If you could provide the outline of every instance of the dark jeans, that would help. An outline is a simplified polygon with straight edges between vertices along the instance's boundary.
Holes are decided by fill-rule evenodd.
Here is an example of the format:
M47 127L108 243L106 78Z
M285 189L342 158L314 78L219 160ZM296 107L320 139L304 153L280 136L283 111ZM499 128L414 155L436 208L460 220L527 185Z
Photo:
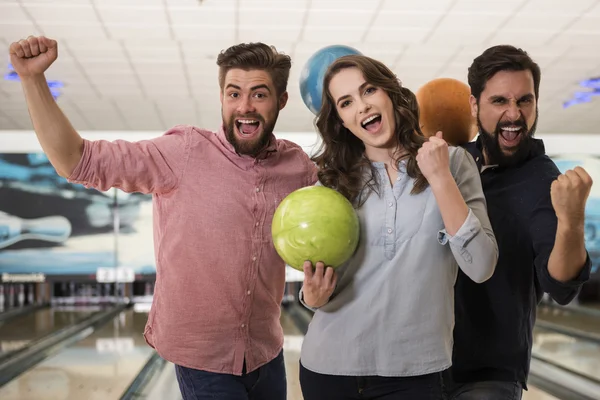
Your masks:
M412 377L391 377L369 376L362 377L325 375L313 372L305 368L300 363L300 382L304 400L350 400L354 399L361 400L365 399L390 400L443 400L441 373L436 373Z
M176 373L180 389L184 400L286 400L287 394L287 386L283 350L275 359L251 373L246 373L245 364L242 376L209 372L183 367L176 365Z
M443 377L444 390L447 400L478 400L482 399L491 400L521 400L522 396L522 387L520 383L515 381L510 382L506 381L484 381L461 383L453 381L450 370L444 372Z

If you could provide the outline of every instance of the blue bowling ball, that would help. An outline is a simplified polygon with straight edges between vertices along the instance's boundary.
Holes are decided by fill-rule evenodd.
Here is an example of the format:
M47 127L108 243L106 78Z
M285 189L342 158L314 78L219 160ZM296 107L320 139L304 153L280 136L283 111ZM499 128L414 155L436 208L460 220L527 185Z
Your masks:
M351 47L342 45L333 45L321 49L311 56L304 66L301 73L300 80L300 88L302 99L311 112L317 115L322 105L323 85L323 80L328 67L337 59L343 56L350 55L362 55L359 51Z

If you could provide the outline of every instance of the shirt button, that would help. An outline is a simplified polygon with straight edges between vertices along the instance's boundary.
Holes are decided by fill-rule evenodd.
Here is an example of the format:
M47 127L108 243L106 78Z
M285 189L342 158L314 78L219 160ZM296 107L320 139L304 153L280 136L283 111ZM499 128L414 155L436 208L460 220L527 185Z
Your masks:
M244 328L245 326L245 324L241 324L241 327Z
M251 293L251 292L249 289L247 292L247 295L250 295Z
M392 231L392 228L388 228L387 231L388 233L392 233L393 229Z
M257 222L256 221L255 226L259 226L259 222Z
M252 259L254 261L256 261L256 256L253 256Z
M257 193L260 192L260 188L258 187L257 186L255 190Z
M393 205L393 202L389 202L388 205L390 207L394 206Z

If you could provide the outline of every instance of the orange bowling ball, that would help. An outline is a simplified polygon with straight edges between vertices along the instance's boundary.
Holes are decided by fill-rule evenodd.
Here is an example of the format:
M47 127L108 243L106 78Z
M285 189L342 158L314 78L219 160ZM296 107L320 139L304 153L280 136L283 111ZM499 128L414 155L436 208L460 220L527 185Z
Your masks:
M477 135L477 126L476 121L471 114L469 98L471 93L468 85L458 80L450 78L439 78L431 81L422 86L415 94L419 105L420 115L420 126L423 133L426 137L434 136L438 131L442 131L443 137L450 145L460 145L470 141Z

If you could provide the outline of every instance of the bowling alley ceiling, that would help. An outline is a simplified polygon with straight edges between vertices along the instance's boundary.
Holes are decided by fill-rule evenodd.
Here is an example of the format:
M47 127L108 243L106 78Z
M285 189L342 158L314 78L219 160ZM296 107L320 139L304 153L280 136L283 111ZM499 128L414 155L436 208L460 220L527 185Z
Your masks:
M162 131L176 124L190 124L215 129L220 121L216 59L219 51L238 42L261 41L271 44L292 56L293 64L289 85L290 101L280 115L276 131L313 132L313 116L302 103L299 90L299 75L305 61L319 48L333 44L351 45L365 54L381 60L394 70L405 86L415 91L423 84L436 77L451 77L466 81L467 68L475 56L491 45L509 43L526 49L542 68L539 133L599 133L600 127L600 85L584 85L584 81L600 76L600 0L218 0L0 0L0 110L0 130L32 130L20 83L13 79L8 62L9 43L31 35L44 35L59 40L59 58L47 73L60 106L78 130Z

